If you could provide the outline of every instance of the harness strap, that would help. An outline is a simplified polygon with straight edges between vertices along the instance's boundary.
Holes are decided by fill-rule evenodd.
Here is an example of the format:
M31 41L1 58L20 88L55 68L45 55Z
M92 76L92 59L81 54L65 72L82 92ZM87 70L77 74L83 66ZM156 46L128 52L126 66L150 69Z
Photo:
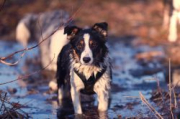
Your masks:
M78 72L77 69L74 69L74 71L82 81L84 84L85 88L81 90L81 93L87 94L91 95L89 94L94 94L95 93L93 89L94 88L94 84L98 81L105 72L107 68L107 67L104 66L102 70L100 72L99 71L95 77L93 73L89 78L90 79L86 79L86 76L85 78L84 74Z

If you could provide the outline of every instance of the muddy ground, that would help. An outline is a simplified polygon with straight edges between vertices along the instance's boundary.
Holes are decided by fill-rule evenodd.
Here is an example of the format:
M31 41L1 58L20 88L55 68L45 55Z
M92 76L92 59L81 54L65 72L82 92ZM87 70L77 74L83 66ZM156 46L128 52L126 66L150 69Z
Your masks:
M168 85L169 75L171 80L179 80L180 73L179 68L180 64L179 41L175 43L169 43L167 40L167 30L162 29L163 4L161 0L125 0L99 1L93 0L89 1L67 0L68 1L56 0L51 1L43 0L29 0L25 1L19 0L7 0L0 14L0 55L1 57L18 50L22 48L14 39L15 29L17 23L24 14L31 12L37 13L61 8L73 14L81 5L83 3L82 7L76 15L74 19L77 25L84 27L100 21L105 21L109 23L109 36L107 44L109 48L112 61L113 71L113 75L111 100L111 104L107 114L98 114L97 109L97 101L89 102L83 102L84 117L89 119L106 118L114 119L121 118L145 118L149 119L160 118L158 114L166 119L171 118L170 103L174 117L179 117L179 90L178 86L172 88L171 93L170 93ZM60 119L64 118L69 119L75 118L70 100L63 102L67 105L65 110L58 110L57 100L57 95L48 89L48 82L54 78L54 72L45 71L41 71L22 80L18 80L8 84L0 85L1 94L1 98L5 96L3 92L8 92L6 96L9 102L17 104L12 108L24 116L27 114L31 118L39 119L40 118L57 118L57 114ZM38 48L28 51L19 64L15 66L7 66L3 64L0 64L0 82L2 83L13 80L20 76L24 76L33 72L41 70L40 65L40 61L38 55ZM171 59L172 73L169 73L168 69L169 63L169 58ZM20 54L9 60L10 62L19 59ZM143 95L147 100L146 105L142 96ZM0 114L1 116L4 112L1 107ZM12 105L7 104L7 108L11 108ZM30 43L29 47L36 44L34 43ZM153 108L149 109L148 102ZM3 104L3 101L1 100L1 105ZM88 103L94 103L92 105ZM12 113L11 116L15 116ZM154 110L158 112L157 114Z

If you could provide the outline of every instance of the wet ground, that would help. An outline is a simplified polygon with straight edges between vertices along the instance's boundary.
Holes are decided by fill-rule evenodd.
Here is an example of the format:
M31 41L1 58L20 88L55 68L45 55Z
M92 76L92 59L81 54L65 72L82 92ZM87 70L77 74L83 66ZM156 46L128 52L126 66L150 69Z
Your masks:
M148 107L144 104L140 98L140 93L142 93L149 103L158 111L162 114L161 108L154 103L150 98L152 97L152 91L156 90L158 82L163 90L168 90L167 85L165 82L164 71L165 68L162 64L162 60L166 57L162 46L158 46L152 47L145 44L141 44L140 39L133 37L128 38L110 38L108 44L110 55L112 59L113 71L113 75L111 99L111 104L107 114L103 114L102 118L108 118L112 119L123 118L155 118L154 113L150 111ZM31 117L35 119L44 119L48 118L52 119L57 118L57 111L59 115L63 113L64 117L61 116L60 118L74 118L73 112L71 105L64 110L58 110L58 106L56 101L57 95L49 91L48 84L54 74L50 72L43 71L35 75L30 76L23 80L19 80L8 84L0 85L0 90L8 91L8 96L11 102L18 103L22 105L21 109L25 112ZM0 63L0 82L2 83L16 79L20 75L25 75L31 73L40 69L39 64L38 49L34 49L27 52L25 56L17 66L7 66ZM8 41L0 41L0 56L5 56L10 53L19 49L22 49L20 45L14 42ZM96 110L97 101L93 101L95 106L89 105L89 103L84 102L84 109L85 117L90 119L94 118L98 118L98 114ZM9 61L17 60L18 55ZM64 102L69 104L69 100ZM147 59L147 56L151 58ZM150 53L147 55L145 54Z

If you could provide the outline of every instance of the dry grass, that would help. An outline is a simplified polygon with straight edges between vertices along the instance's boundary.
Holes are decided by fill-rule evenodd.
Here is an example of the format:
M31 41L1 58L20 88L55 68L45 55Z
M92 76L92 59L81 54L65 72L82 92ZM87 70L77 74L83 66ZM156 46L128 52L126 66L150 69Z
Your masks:
M172 85L171 72L171 61L169 58L169 77L168 92L167 92L162 89L161 88L158 80L156 77L155 79L157 82L157 89L154 94L152 94L151 100L153 100L156 104L157 107L153 107L145 98L141 92L139 93L141 101L146 105L149 109L156 117L157 119L161 118L159 119L167 118L167 117L172 119L176 119L177 117L176 113L175 115L176 110L178 110L178 105L177 101L179 98L178 99L177 95L175 91L175 87L177 86ZM160 109L159 112L155 109L158 108ZM160 113L161 111L161 115Z
M146 104L148 108L149 108L152 113L153 111L153 113L156 117L158 119L163 119L163 118L155 109L151 104L150 106L150 104L145 98L141 92L140 93L139 92L140 98L144 104Z
M23 108L24 106L18 103L16 103L10 102L10 99L8 97L6 92L1 91L0 94L0 118L3 119L8 119L13 118L11 119L18 118L20 119L25 118L29 118L29 115L22 110L21 111L22 106Z

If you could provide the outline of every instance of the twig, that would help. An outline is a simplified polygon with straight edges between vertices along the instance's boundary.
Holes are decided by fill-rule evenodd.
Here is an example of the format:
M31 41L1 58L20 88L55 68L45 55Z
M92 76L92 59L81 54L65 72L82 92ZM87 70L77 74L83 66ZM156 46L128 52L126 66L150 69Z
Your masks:
M47 37L34 46L30 47L31 48L26 48L22 49L10 54L9 55L5 57L1 57L0 60L1 64L3 60L5 63L4 59L5 60L13 56L18 53L31 50L39 46L40 45L51 36L59 29L56 29L55 31L50 34L51 35Z
M154 101L159 100L161 99L162 101L163 102L159 101L160 102L156 105L159 105L163 103L164 104L165 103L165 99L162 92L159 81L156 75L155 77L155 81L156 79L157 85L158 93L160 93L161 97L156 99L156 100ZM166 96L165 95L165 97L166 97Z
M21 77L19 77L16 79L9 81L8 81L4 83L0 83L0 85L2 85L14 82L15 81L24 79L30 76L38 73L43 71L44 70L51 64L54 59L55 55L54 56L52 60L51 60L49 64L40 70L34 72Z
M78 10L77 8L76 12L73 13L69 19L67 23L71 22L79 11L83 8L82 7L84 4L86 0L84 0L80 6L79 8L78 6Z
M172 87L171 78L171 61L169 57L169 89L170 103L170 110L172 118L174 119L174 116L172 110L172 92L171 85Z
M140 96L141 99L143 103L145 103L150 110L151 111L154 113L157 119L163 119L163 117L153 108L145 98L141 92L139 92Z
M16 105L13 105L15 104L10 102L5 98L7 97L7 93L5 91L5 95L2 99L1 97L0 99L2 103L3 107L1 107L1 110L4 106L4 111L3 112L4 118L10 118L6 116L10 116L12 118L16 118L14 117L13 116L10 112L16 113L17 116L21 115L24 116L25 114L27 119L29 117L28 114L19 108L16 107ZM10 105L11 107L8 106L9 108L6 107L6 104ZM17 111L20 111L24 114L22 114ZM19 102L18 103L19 105Z
M178 107L177 98L175 92L175 87L179 84L180 80L178 80L175 85L173 85L172 84L171 89L173 91L174 101L174 105L176 109ZM173 78L173 80L174 80L174 79Z
M10 112L7 108L5 104L7 95L7 93L5 91L4 98L2 99L0 99L4 108L3 114L4 113L8 113L11 117L12 119L13 117Z
M0 60L0 63L2 63L9 66L13 66L18 64L21 59L22 59L25 54L25 50L21 55L20 57L16 62L12 63L7 62L3 60Z

